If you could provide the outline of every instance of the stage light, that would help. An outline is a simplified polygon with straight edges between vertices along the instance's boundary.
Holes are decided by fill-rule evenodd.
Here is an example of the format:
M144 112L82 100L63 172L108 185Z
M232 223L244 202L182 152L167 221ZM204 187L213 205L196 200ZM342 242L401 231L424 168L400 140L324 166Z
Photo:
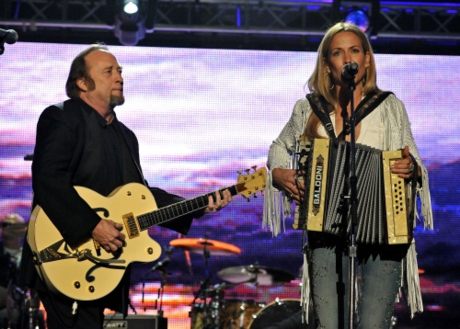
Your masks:
M378 0L372 0L363 7L352 7L345 16L344 21L351 23L357 26L364 32L372 39L377 38L379 29L381 25L380 18L381 20L380 8L381 10L380 1Z
M142 21L133 21L131 22L118 18L115 21L115 27L114 34L119 40L122 45L133 46L137 44L141 40L145 37L145 28Z
M363 32L367 32L370 26L370 22L369 18L367 14L364 10L360 9L354 9L349 12L345 18L345 22L351 23L359 27Z
M133 14L137 13L139 9L138 2L139 1L133 1L125 0L124 2L123 11L127 14Z
M114 22L114 33L122 45L126 45L131 46L135 45L144 38L147 32L153 32L154 22L154 18L156 10L156 0L140 0L134 1L122 0L118 2L117 11Z

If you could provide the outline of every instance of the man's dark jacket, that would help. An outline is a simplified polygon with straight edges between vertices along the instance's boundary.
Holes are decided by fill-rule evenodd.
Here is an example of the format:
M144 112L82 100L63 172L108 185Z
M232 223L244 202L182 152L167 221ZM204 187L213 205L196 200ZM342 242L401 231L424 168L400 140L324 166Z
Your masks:
M73 186L85 186L105 196L111 193L115 188L130 182L145 183L140 167L138 141L133 132L115 118L110 125L92 108L79 99L70 99L63 103L51 106L44 110L38 122L36 141L32 166L32 179L34 195L33 205L40 205L69 245L75 247L89 239L94 228L101 219L77 193ZM26 242L22 262L22 284L30 287L37 286L43 288L44 284L37 279L37 274L34 268L31 251ZM128 270L121 285L105 299L107 307L126 313L129 278ZM157 188L150 188L159 208L183 199ZM192 216L169 222L163 226L185 234L191 225Z

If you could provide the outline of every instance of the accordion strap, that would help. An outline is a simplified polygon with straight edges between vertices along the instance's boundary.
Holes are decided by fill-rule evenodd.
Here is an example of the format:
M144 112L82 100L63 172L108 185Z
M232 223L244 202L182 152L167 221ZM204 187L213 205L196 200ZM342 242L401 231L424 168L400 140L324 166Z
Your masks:
M328 104L323 96L316 93L311 93L306 95L307 100L308 100L313 111L318 117L322 123L326 130L330 138L335 142L339 139L343 138L345 131L341 132L337 138L334 131L333 125L330 118L328 108ZM355 110L355 123L356 125L369 114L387 97L392 93L388 91L375 91L366 95L365 97L359 104Z

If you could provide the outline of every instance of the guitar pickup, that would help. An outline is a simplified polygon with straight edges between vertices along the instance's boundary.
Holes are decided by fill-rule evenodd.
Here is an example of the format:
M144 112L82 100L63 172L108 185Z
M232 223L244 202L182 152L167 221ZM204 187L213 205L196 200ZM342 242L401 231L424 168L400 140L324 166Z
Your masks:
M130 213L123 215L123 221L125 225L126 231L127 229L127 234L129 238L133 238L139 236L139 229L137 224L136 219L133 213Z

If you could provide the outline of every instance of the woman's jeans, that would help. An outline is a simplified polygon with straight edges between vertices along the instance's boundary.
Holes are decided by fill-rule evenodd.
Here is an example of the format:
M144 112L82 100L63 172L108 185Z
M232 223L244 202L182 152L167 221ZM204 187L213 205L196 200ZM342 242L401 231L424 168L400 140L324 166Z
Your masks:
M357 293L357 311L354 316L355 322L354 328L367 329L390 329L394 307L401 281L401 262L407 251L408 245L386 246L380 246L358 245L357 266L356 265ZM340 242L339 238L316 232L309 240L308 254L310 265L310 273L312 288L312 295L317 328L338 329L347 329L349 321L349 265L350 259L347 252L347 244Z

